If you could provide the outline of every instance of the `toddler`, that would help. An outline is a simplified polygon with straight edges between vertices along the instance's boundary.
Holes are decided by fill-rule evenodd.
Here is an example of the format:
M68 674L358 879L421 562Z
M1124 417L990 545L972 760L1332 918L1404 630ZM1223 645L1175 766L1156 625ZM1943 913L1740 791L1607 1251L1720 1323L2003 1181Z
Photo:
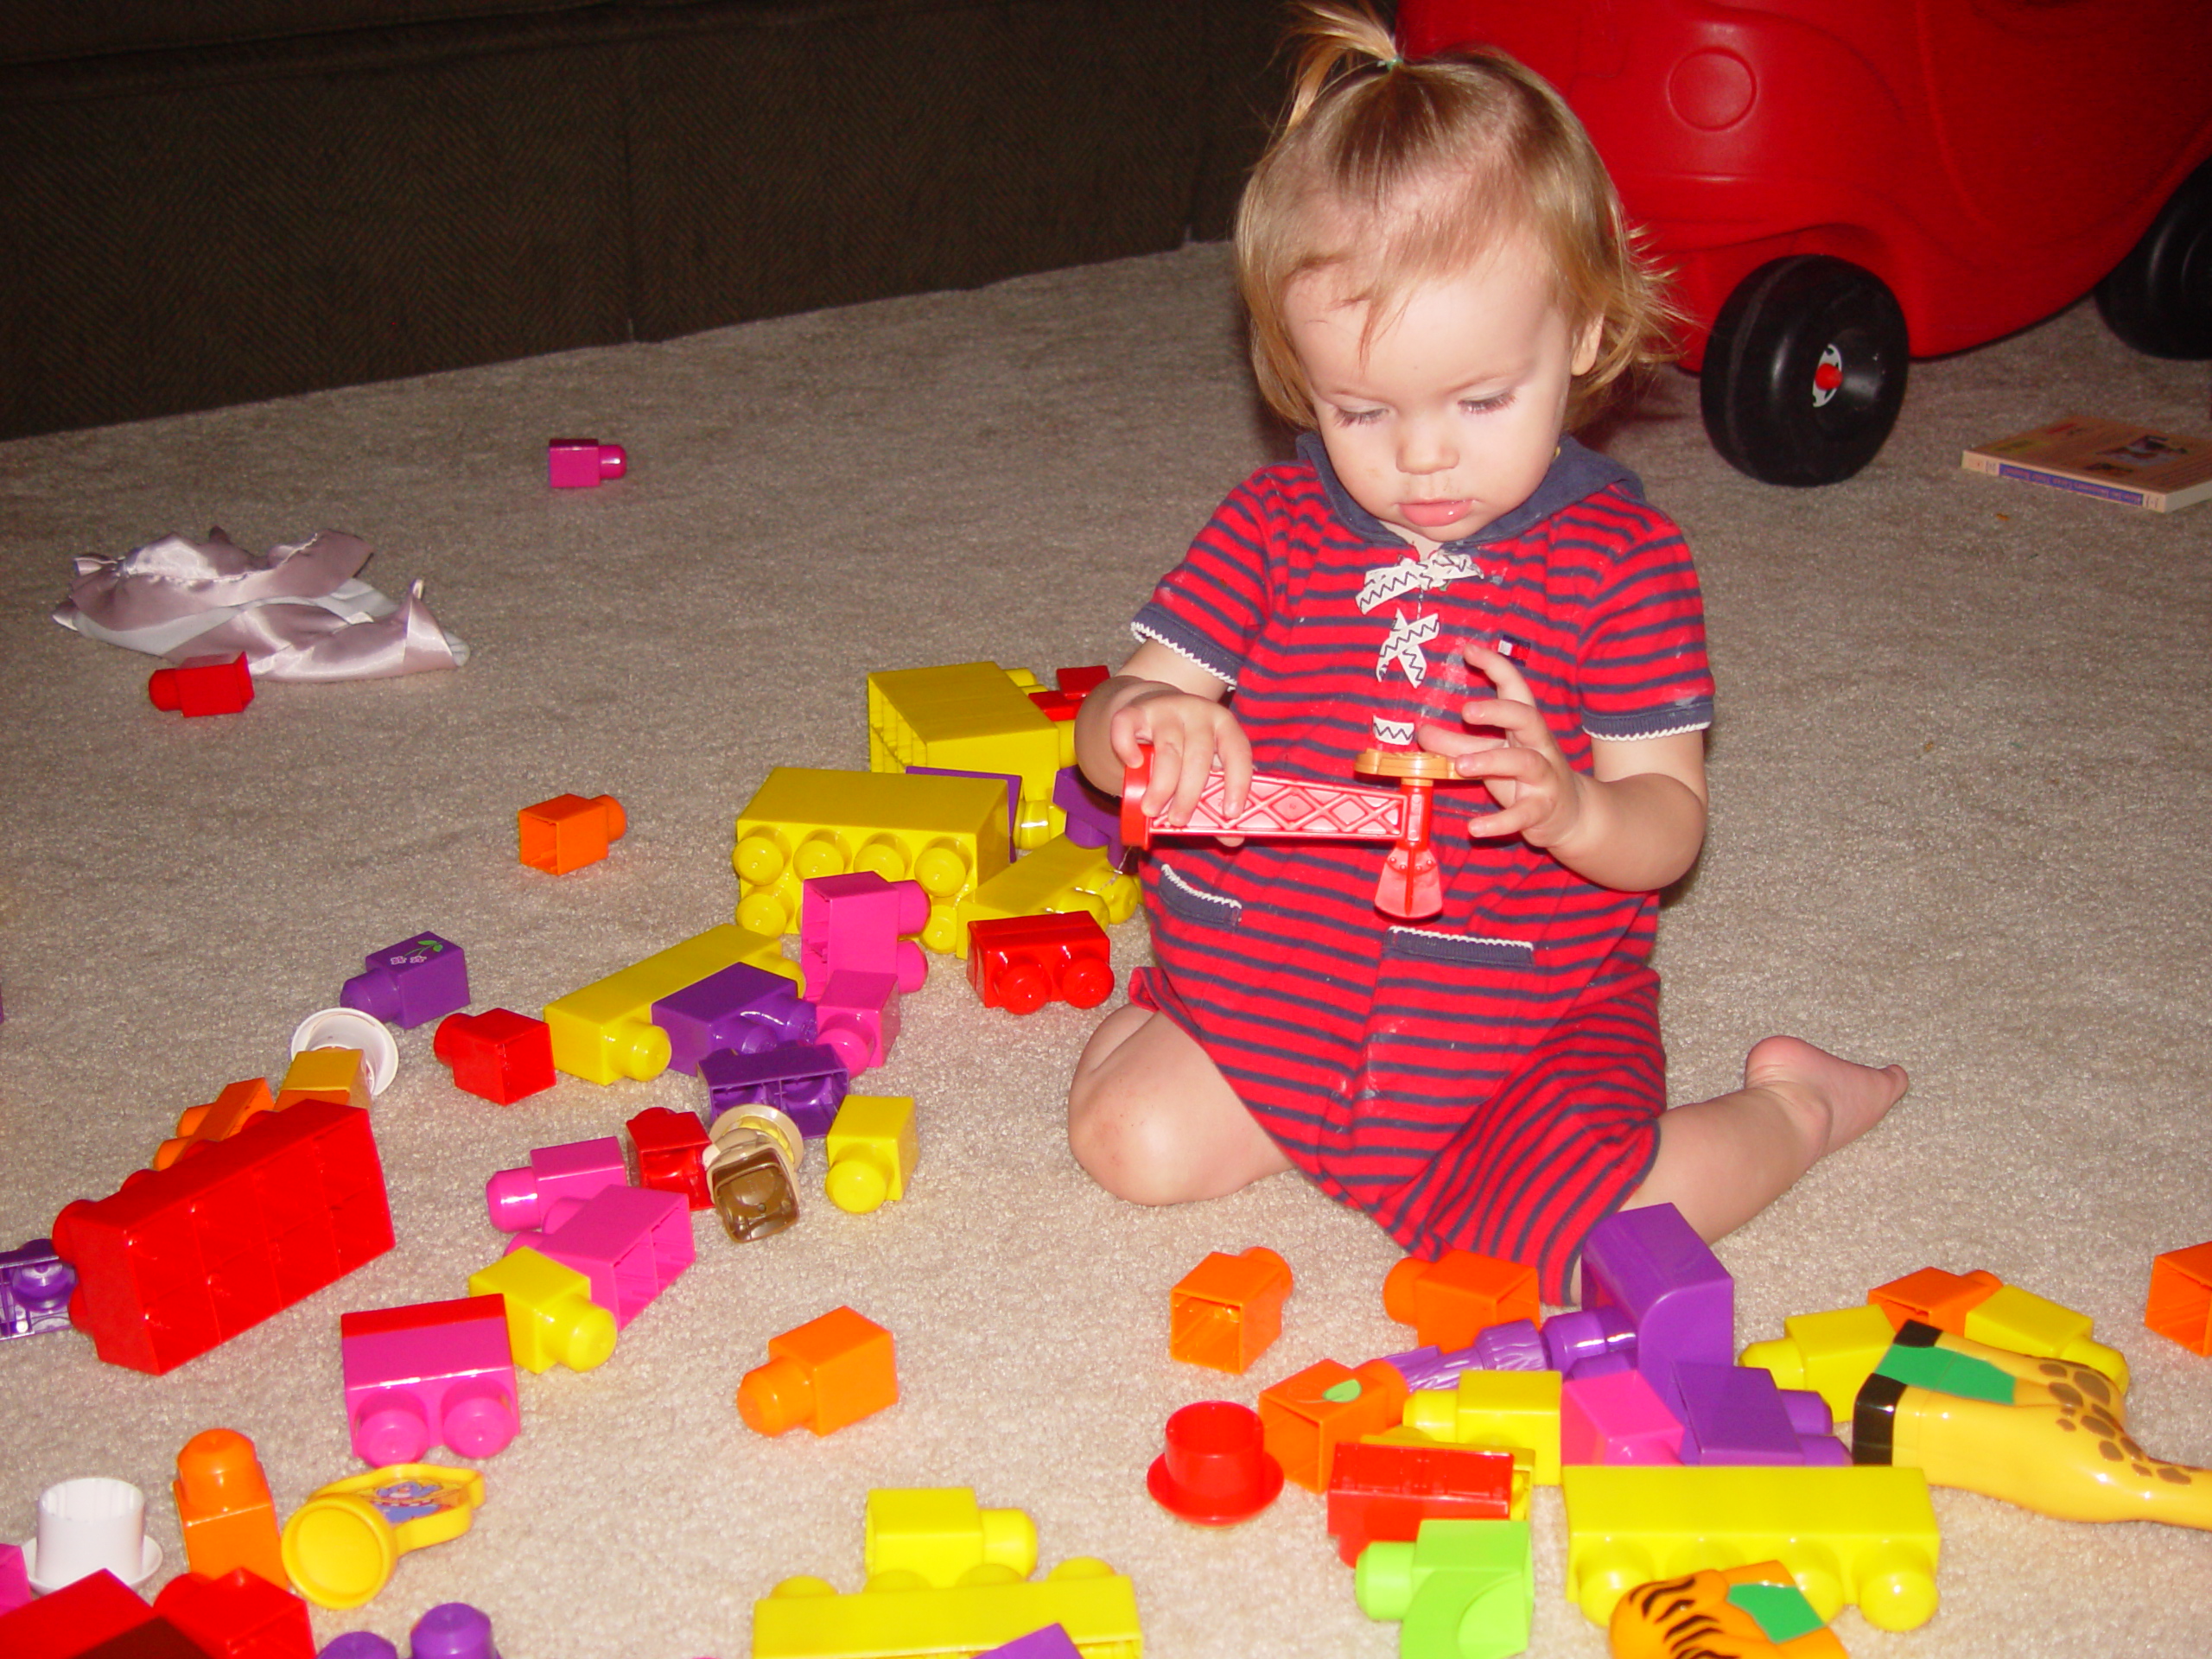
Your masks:
M1612 186L1575 117L1541 79L1498 54L1402 63L1385 27L1354 0L1310 0L1289 111L1243 196L1236 245L1260 390L1301 433L1294 461L1262 468L1231 494L1134 621L1138 650L1082 707L1077 740L1084 773L1109 792L1149 746L1148 812L1180 823L1217 768L1234 810L1255 772L1344 784L1361 751L1422 748L1450 758L1457 779L1433 794L1443 913L1399 925L1374 906L1384 848L1374 843L1207 840L1164 845L1147 859L1144 883L1156 960L1089 1040L1070 1090L1070 1142L1082 1165L1113 1193L1150 1205L1216 1198L1292 1166L1426 1257L1455 1246L1535 1265L1547 1302L1570 1300L1581 1240L1620 1206L1671 1201L1707 1239L1736 1228L1897 1101L1906 1079L1779 1036L1752 1049L1739 1092L1667 1111L1651 948L1659 891L1692 866L1707 821L1702 738L1713 709L1697 581L1679 529L1644 501L1635 475L1564 435L1624 373L1661 359L1669 313L1625 230Z

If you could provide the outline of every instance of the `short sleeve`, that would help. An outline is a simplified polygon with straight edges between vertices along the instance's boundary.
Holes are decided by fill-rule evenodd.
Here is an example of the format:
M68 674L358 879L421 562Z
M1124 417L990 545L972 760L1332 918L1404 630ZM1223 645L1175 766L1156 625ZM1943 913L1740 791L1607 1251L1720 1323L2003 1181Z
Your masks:
M1678 527L1656 511L1613 494L1607 505L1622 508L1617 552L1599 569L1591 595L1578 674L1583 729L1595 739L1635 741L1706 729L1713 721L1714 690L1707 655L1701 594L1688 547Z
M1272 496L1268 469L1247 480L1224 502L1194 540L1184 559L1161 579L1150 600L1132 620L1132 630L1140 639L1157 641L1214 674L1232 688L1267 618Z

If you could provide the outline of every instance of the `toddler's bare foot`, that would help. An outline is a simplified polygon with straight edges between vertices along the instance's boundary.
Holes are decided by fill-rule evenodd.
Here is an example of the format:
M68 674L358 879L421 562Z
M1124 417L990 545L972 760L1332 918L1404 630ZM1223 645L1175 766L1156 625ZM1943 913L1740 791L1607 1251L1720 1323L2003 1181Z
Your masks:
M1834 1152L1872 1128L1905 1094L1909 1077L1902 1066L1872 1067L1847 1061L1795 1037L1777 1035L1756 1044L1747 1058L1745 1072L1745 1090L1763 1091L1780 1100L1807 1135L1815 1160Z

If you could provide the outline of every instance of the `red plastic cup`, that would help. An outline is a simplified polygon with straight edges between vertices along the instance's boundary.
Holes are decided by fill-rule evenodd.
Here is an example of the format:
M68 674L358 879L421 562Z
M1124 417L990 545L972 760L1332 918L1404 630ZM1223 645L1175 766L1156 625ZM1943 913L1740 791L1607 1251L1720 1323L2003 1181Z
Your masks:
M1180 1518L1200 1525L1228 1526L1249 1519L1270 1504L1281 1491L1284 1477L1280 1463L1264 1449L1260 1418L1249 1408L1231 1402L1209 1401L1186 1406L1172 1415L1166 1425L1166 1452L1150 1467L1147 1485L1157 1502Z

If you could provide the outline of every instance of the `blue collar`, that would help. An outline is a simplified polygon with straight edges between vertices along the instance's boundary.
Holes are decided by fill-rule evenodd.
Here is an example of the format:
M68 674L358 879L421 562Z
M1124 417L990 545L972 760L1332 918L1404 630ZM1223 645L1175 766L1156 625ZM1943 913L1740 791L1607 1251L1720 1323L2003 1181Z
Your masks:
M1525 502L1470 537L1444 545L1456 549L1471 549L1514 538L1553 513L1611 486L1620 484L1634 499L1643 499L1640 480L1632 471L1565 435L1555 456L1535 492ZM1336 474L1317 431L1300 432L1297 440L1297 455L1318 472L1337 517L1346 528L1377 545L1412 546L1398 532L1375 518L1352 499Z

